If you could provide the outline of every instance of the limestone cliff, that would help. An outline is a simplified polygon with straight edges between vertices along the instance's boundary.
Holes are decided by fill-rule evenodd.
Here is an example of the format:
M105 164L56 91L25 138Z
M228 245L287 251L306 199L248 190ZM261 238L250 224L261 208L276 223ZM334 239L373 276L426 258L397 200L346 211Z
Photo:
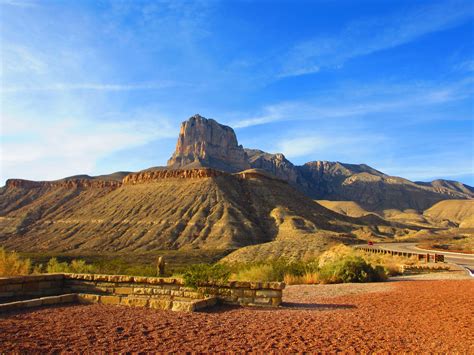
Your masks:
M6 188L21 188L25 189L42 188L66 188L70 189L81 188L112 188L112 189L120 187L123 183L120 181L108 180L86 179L67 179L55 181L35 181L20 179L10 179L6 181Z
M210 167L230 172L238 172L250 168L247 155L242 146L238 144L236 136L232 128L222 125L211 119L207 119L199 115L194 115L186 121L182 123L175 151L167 164L169 168L183 168Z
M165 179L177 178L178 179L191 179L202 178L215 177L225 175L229 175L224 172L218 170L207 168L203 168L199 169L182 169L176 170L164 169L148 171L144 171L136 173L132 173L126 176L123 180L123 185L130 185L150 182Z
M280 153L274 154L267 153L263 151L255 149L245 149L249 159L249 162L252 168L261 169L265 170L271 173L277 177L281 179L285 180L293 184L298 183L300 174L297 169L284 155Z

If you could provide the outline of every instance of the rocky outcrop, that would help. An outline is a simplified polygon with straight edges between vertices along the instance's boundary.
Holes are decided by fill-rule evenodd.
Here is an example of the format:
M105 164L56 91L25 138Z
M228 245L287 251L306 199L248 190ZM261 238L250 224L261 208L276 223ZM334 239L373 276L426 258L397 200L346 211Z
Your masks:
M191 179L208 178L220 176L225 175L230 175L225 172L213 169L207 168L203 168L199 169L182 169L178 170L166 169L150 171L144 171L137 173L133 173L126 176L123 180L123 185L130 185L150 182L163 179Z
M296 184L299 180L300 174L297 169L284 155L280 153L274 154L267 153L263 151L254 149L245 149L248 156L249 162L252 168L258 169L262 169L271 173L277 177L281 179L285 180L291 183Z
M451 195L455 192L465 194L470 196L474 195L474 188L459 182L455 181L439 179L431 182L416 182L416 184L423 186L432 187L436 191L442 193Z
M323 161L313 161L305 164L298 168L307 184L304 188L306 193L315 199L323 199L341 201L354 201L369 211L382 211L388 209L395 209L399 210L412 209L422 211L442 200L456 198L472 198L474 195L457 190L434 186L428 183L422 184L415 183L403 178L390 176L383 173L364 164L357 165Z
M83 188L109 188L114 189L120 187L123 183L119 181L109 180L81 179L72 179L53 181L35 181L19 179L10 179L6 181L6 187L9 188L36 189L34 188L64 188L68 189Z
M242 146L238 144L236 136L232 128L222 125L211 119L207 119L199 115L194 115L186 121L182 123L175 152L169 160L167 164L169 168L175 169L197 167L210 167L229 172L238 172L250 168L247 155Z

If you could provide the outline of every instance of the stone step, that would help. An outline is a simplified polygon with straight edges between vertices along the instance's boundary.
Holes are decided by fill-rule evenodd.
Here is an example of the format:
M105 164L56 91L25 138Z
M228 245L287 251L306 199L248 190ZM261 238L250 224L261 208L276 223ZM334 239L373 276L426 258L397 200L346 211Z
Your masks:
M130 296L106 295L79 293L77 295L77 299L80 303L87 304L95 303L111 305L119 305L137 307L145 307L153 309L167 310L187 312L192 312L216 305L217 301L217 297L209 297L200 299L180 297L138 297Z
M191 312L201 310L205 308L214 306L217 302L217 297L211 297L198 299L181 297L143 297L125 296L76 293L68 294L55 296L51 296L0 304L0 313L8 311L50 305L72 303L90 304L95 303L110 305L118 305L134 307L147 307L152 309L169 310L174 311Z
M41 306L47 305L64 304L69 303L73 303L77 302L77 294L63 294L63 295L43 297L32 299L12 302L0 304L0 313L12 310L22 309Z

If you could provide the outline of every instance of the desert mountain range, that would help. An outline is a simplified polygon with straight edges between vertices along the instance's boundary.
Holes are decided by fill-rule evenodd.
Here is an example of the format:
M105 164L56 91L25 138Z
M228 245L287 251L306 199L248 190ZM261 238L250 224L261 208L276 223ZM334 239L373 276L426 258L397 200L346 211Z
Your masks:
M323 161L313 161L300 166L293 165L282 153L272 154L255 149L245 149L239 144L232 128L219 124L214 120L195 115L182 124L175 152L168 162L168 168L186 168L209 167L233 173L251 168L262 169L289 183L313 199L321 199L345 201L354 201L368 211L381 211L392 208L401 210L410 209L422 211L444 199L468 199L474 197L474 188L455 181L437 180L430 183L414 182L398 177L389 176L364 164L351 164Z
M243 248L249 255L266 249L303 253L320 248L335 241L353 242L369 239L405 238L425 230L437 231L449 228L473 228L474 189L459 182L440 180L429 183L417 183L401 178L389 176L366 165L345 164L336 162L316 161L297 166L288 161L283 154L272 154L253 149L245 149L239 144L232 128L220 124L214 120L196 115L182 123L176 148L166 167L156 167L138 172L122 172L94 177L80 175L53 181L38 182L11 178L0 190L0 245L23 251L91 252L104 251L141 251L165 249L236 249Z

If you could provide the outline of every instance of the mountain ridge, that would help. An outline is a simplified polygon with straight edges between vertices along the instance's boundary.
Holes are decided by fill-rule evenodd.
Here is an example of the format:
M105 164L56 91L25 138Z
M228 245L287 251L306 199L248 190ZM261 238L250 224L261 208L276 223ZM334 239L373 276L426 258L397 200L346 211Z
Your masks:
M326 199L331 200L354 201L370 211L381 211L392 208L403 210L411 208L422 211L442 200L449 199L467 199L474 198L474 188L456 181L442 180L437 180L427 183L417 183L401 177L390 176L365 164L351 164L338 162L320 161L312 161L299 166L292 163L281 153L272 154L258 149L243 148L237 141L237 137L232 128L220 124L212 119L207 119L199 115L194 115L189 120L182 123L176 149L168 163L168 168L205 167L216 168L231 172L235 172L248 165L252 168L262 169L286 181L313 199L320 200ZM227 137L231 142L224 144L215 158L216 143ZM228 152L230 159L224 162L221 151ZM196 127L198 134L190 128Z
M123 183L129 175L158 170L194 169L209 168L234 173L250 169L261 169L290 184L314 200L354 201L367 211L380 212L389 209L405 210L414 209L420 212L425 210L440 201L448 199L474 199L474 187L455 181L439 179L431 182L414 182L400 177L390 176L365 164L353 164L320 160L308 162L302 165L295 165L281 153L270 153L257 149L250 149L238 144L237 136L231 127L223 125L212 119L208 119L196 114L181 124L179 135L175 150L165 167L161 166L149 168L138 172L117 172L112 174L96 176L78 175L54 181L54 183L66 181L83 186L107 186ZM8 179L7 184L20 184L32 186L38 183L20 179Z

